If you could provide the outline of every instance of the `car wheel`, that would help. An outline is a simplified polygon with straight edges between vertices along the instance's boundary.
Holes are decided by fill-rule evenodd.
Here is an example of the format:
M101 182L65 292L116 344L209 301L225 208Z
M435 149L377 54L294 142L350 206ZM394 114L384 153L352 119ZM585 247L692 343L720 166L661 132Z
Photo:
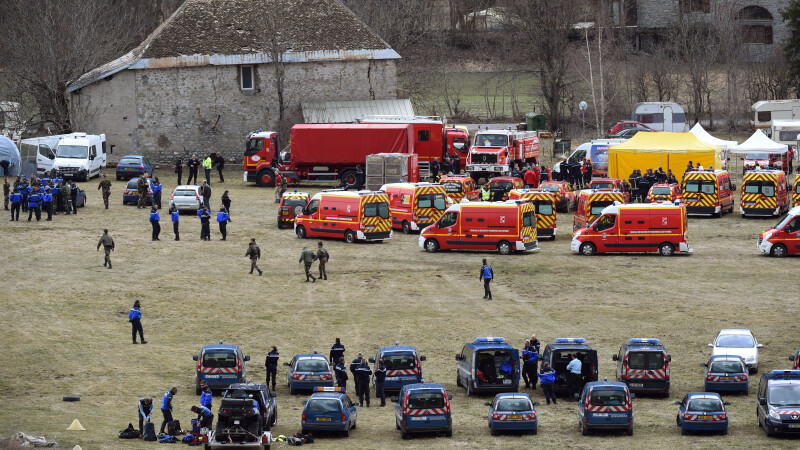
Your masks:
M762 427L762 423L758 414L758 409L756 412L757 423L757 427L761 428Z
M726 429L722 430L721 434L724 435L728 435L728 428L724 428Z
M587 436L589 435L589 431L585 424L581 423L581 432L582 436Z
M508 255L512 252L512 248L510 243L506 241L503 241L498 244L497 248L498 252L502 255Z
M401 428L398 421L397 420L396 418L396 429L398 430L402 429Z
M410 234L411 232L410 224L408 221L404 221L402 224L402 230L404 234Z
M116 180L119 181L121 180L121 176L120 175L116 175Z
M278 229L282 229L283 228L283 224L281 220L279 218L277 221L277 227Z
M354 422L352 423L352 427L350 428L355 429L357 428L357 424L358 423Z
M580 253L586 256L591 256L595 254L596 250L595 246L591 243L587 242L581 245L579 251L580 249Z
M782 244L776 244L774 245L773 245L770 251L770 256L777 257L783 257L787 255L787 248Z
M345 437L349 437L350 435L350 431L349 427L343 431L343 436Z
M681 434L682 436L687 434L687 430L683 428L681 428Z
M401 438L405 440L409 439L410 437L409 432L408 434L405 430L401 430Z
M425 250L430 253L434 253L438 252L440 247L439 246L438 242L434 239L427 239L424 243Z
M278 415L277 408L276 408L273 415L273 419L271 425L271 426L275 426L277 425L277 421Z
M662 243L659 247L659 251L662 256L670 256L674 255L675 250L672 244L670 243Z
M196 395L201 395L202 391L199 385L197 383L196 385Z
M347 188L352 188L356 186L357 178L356 171L352 169L347 169L341 173L340 177L340 181L344 183Z
M460 382L460 378L457 373L456 383L457 387L462 387L461 380Z
M303 226L297 226L295 232L296 230L296 234L300 239L304 239L307 237L305 229Z
M629 436L632 436L633 434L633 428L632 426L630 427L626 430L626 434Z
M356 241L356 237L354 232L348 229L345 233L344 238L346 243L353 243Z
M471 380L467 379L466 388L466 394L468 397L472 396L472 384Z
M536 435L538 434L538 425L536 429L535 427L532 431L531 429L531 434Z
M298 393L296 389L290 388L290 394L293 395L297 395L297 393Z
M445 432L445 436L448 437L452 437L453 433L452 434L452 429L453 428L449 429Z
M678 415L676 415L676 425L680 427L681 425L680 420L680 416Z
M491 425L490 427L490 435L493 436L497 436L498 432L494 429L491 428Z

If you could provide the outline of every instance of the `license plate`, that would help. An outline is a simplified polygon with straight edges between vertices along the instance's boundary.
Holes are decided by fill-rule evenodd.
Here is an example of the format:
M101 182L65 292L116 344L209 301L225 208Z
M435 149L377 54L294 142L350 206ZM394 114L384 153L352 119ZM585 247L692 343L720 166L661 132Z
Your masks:
M216 379L220 377L219 375L206 375L205 378L208 379Z
M317 416L316 421L325 421L330 422L331 420L331 418L329 417L318 417Z
M310 380L318 380L321 378L318 376L309 376L305 379Z
M720 377L720 380L726 381L730 381L734 380L734 377Z
M617 418L623 418L628 416L625 414L611 414L610 417Z
M698 419L703 420L711 420L712 418L712 416L706 415L702 415L698 416Z
M753 202L745 202L745 205L748 206L753 206L757 203Z
M426 417L411 417L411 420L414 421L423 421L427 419Z
M124 170L133 170L133 168L127 168Z
M417 379L417 377L415 376L408 376L404 377L400 377L400 380L405 381L416 381Z
M594 413L594 417L608 417L608 413Z
M523 419L523 416L521 415L509 415L508 418L511 419Z
M788 424L788 428L800 428L800 424Z
M643 388L643 383L630 383L629 386L633 388Z
M506 379L502 381L504 385L508 385L512 384L512 380L510 379Z

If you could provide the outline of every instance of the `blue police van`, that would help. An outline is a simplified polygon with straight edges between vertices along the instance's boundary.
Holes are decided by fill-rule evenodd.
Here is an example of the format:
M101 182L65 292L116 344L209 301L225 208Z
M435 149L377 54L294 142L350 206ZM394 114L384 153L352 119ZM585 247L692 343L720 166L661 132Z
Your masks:
M597 352L587 343L585 338L557 338L554 343L547 344L541 356L541 363L548 362L556 374L556 379L554 385L554 392L559 395L569 393L569 387L567 384L568 375L566 367L571 361L571 355L576 355L581 364L581 375L578 390L582 389L586 383L598 380L598 363Z
M201 394L200 382L206 381L210 389L226 389L232 384L246 382L246 363L251 357L243 355L240 346L225 344L220 340L219 344L202 346L199 356L194 354L193 360L197 362L195 382L196 386L196 396Z
M456 386L465 388L468 397L475 393L518 392L520 376L520 356L519 351L506 342L503 337L478 337L472 342L465 344L461 352L454 357L458 362Z
M622 345L618 353L612 356L613 361L617 361L616 374L616 380L627 384L632 393L658 393L668 398L669 394L671 377L670 370L671 357L667 352L665 347L658 338L633 338Z
M396 429L401 431L402 439L408 439L411 433L429 433L442 432L448 437L452 437L452 417L450 403L452 395L448 394L441 384L421 383L402 386L398 395L390 399L397 404L395 408Z
M624 430L629 436L633 434L633 416L632 399L636 395L631 393L625 383L619 382L600 381L587 383L584 387L578 405L578 419L581 432L584 436L595 430Z
M309 399L304 404L301 421L302 431L304 435L311 431L341 431L345 437L349 437L351 429L357 428L357 403L352 402L341 387L325 387L317 386Z
M414 346L401 345L395 341L395 345L380 347L376 354L375 358L369 358L369 362L375 365L374 370L377 366L377 361L382 359L387 370L385 380L384 391L397 391L407 384L424 383L421 362L426 360L425 355L420 355Z
M763 428L766 435L770 437L780 434L791 434L796 435L800 434L800 370L774 370L769 373L762 374L757 393L757 418L758 426Z

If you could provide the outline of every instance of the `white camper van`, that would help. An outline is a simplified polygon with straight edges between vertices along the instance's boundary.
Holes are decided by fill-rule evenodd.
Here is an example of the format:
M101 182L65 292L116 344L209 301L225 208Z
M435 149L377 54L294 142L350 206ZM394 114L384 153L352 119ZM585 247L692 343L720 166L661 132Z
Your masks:
M770 128L772 141L795 148L800 140L800 118L797 120L773 120L772 126Z
M786 100L771 100L759 101L750 106L754 114L752 125L753 124L755 128L762 129L771 137L771 128L774 120L784 120L789 121L796 120L800 120L800 99L788 99Z
M71 133L60 140L55 154L54 167L62 174L65 179L70 178L87 181L94 176L99 175L101 169L106 167L106 139L104 134L98 135L88 135L84 133Z
M670 102L642 102L634 105L631 120L640 122L657 131L680 132L684 132L689 130L686 121L685 112L683 108L676 103Z

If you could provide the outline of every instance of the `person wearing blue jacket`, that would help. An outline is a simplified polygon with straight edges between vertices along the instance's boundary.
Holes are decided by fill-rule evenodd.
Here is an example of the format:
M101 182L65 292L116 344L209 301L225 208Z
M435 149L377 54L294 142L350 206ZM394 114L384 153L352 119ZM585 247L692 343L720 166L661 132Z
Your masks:
M172 387L171 390L166 392L162 398L161 409L162 414L164 418L160 429L160 433L163 434L168 423L173 421L172 412L173 409L172 404L172 400L175 394L176 395L178 391L177 387Z
M530 341L525 341L525 343L522 354L523 364L522 376L525 382L526 388L531 388L535 390L538 379L537 372L537 366L539 358L538 351L531 345Z
M386 407L385 385L385 381L387 369L382 358L379 360L375 369L375 377L374 381L376 390L375 398L380 398L381 402L380 407Z
M153 204L158 206L160 210L162 206L161 199L161 194L163 188L159 181L158 177L155 177L151 186L153 193Z
M482 266L480 270L480 281L481 279L484 283L485 296L482 298L492 300L492 295L490 287L490 284L493 280L493 272L492 268L488 264L486 259L482 259Z
M153 405L152 398L141 398L138 403L139 427L139 435L142 436L144 423L151 422L151 416L153 409Z
M15 189L11 194L9 198L11 203L11 221L19 221L20 210L22 205L23 196L19 189Z
M35 186L30 194L29 194L27 199L29 215L28 218L28 222L30 222L34 213L37 221L41 220L41 211L40 207L41 203L41 198L38 186Z
M47 221L52 221L52 216L53 210L52 205L53 197L50 190L50 186L46 186L45 191L42 195L42 206L47 214Z
M31 191L32 190L28 182L27 178L23 177L20 186L19 184L21 194L23 195L22 208L23 212L28 212L28 203L27 198Z
M556 397L554 391L554 386L556 373L550 366L548 362L544 362L540 371L539 372L539 380L548 405L549 405L552 398L553 404L557 404Z
M202 406L192 406L191 411L198 414L199 424L200 428L211 428L213 423L214 415L212 411L208 407Z
M172 204L169 211L173 225L173 229L175 237L174 240L179 242L179 223L180 215L179 211L176 206Z
M143 328L141 323L142 315L140 310L141 308L141 304L139 300L136 300L134 304L129 313L129 321L132 326L132 336L133 344L137 344L136 337L138 331L140 338L142 344L147 344L143 337Z
M201 221L201 240L205 240L210 241L210 213L204 205L202 208L198 210L198 215Z
M213 397L211 388L207 386L207 381L203 380L200 384L201 389L200 400L201 405L209 409L213 408L212 407Z
M155 241L161 240L159 238L160 230L160 226L159 219L160 221L160 216L158 212L158 206L155 204L153 204L149 217L150 222L152 226L152 240Z
M229 219L229 215L224 205L221 205L219 210L217 214L217 221L219 225L220 232L222 236L221 240L225 242L227 234L226 227L227 229L227 223Z

